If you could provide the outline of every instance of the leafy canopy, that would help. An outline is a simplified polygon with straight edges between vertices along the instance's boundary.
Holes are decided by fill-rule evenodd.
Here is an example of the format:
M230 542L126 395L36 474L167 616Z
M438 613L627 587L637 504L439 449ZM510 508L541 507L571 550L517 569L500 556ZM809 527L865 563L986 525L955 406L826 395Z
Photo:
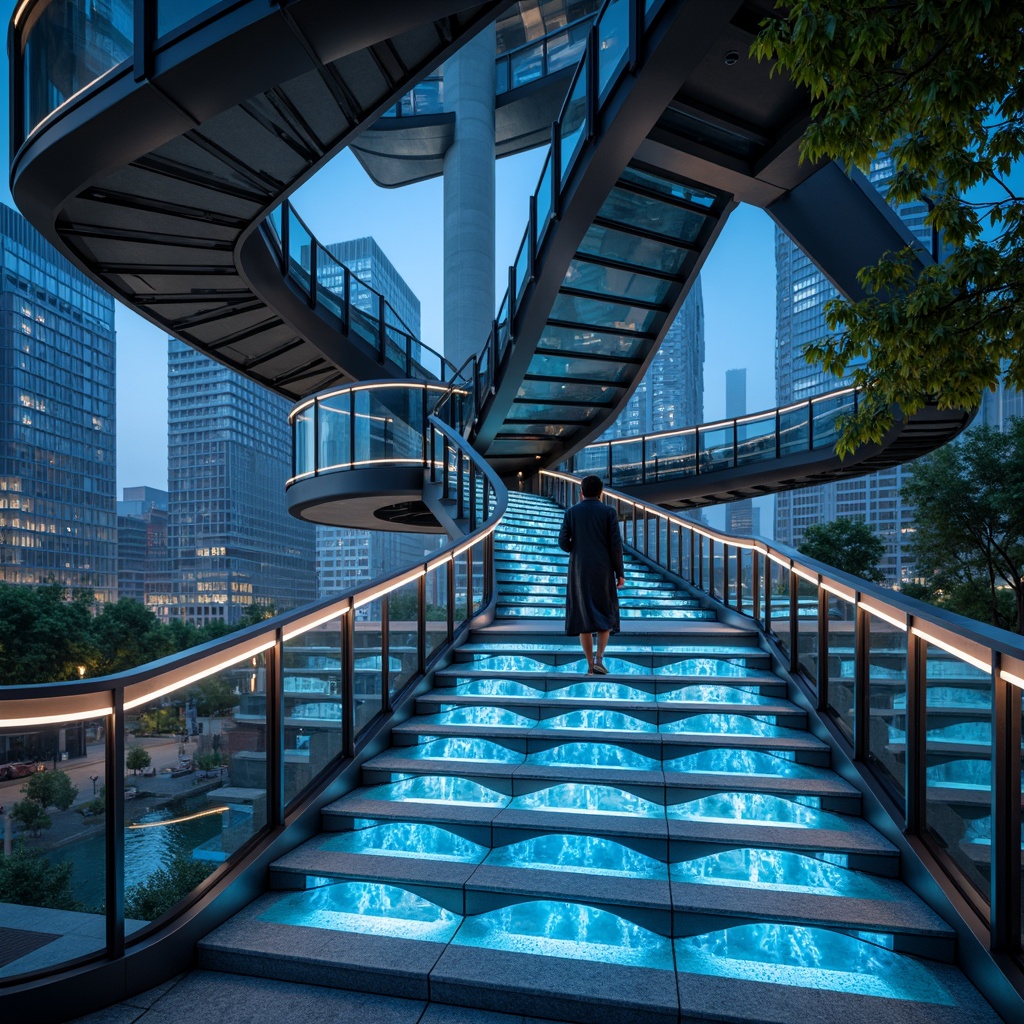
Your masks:
M914 476L902 489L903 499L916 505L912 550L919 573L927 582L929 597L951 610L1024 634L1024 419L1017 418L1004 433L985 425L972 429L955 444L945 446L915 463Z
M1019 0L779 0L779 18L765 22L751 50L756 58L777 60L778 68L811 93L813 119L801 142L802 158L815 161L833 158L866 171L873 157L886 150L895 164L887 199L894 204L926 199L931 208L924 222L940 233L950 253L943 263L925 269L915 283L910 250L886 254L859 276L869 296L859 301L834 300L825 308L828 327L837 333L808 347L807 360L866 389L859 413L848 419L837 450L844 455L864 443L879 440L892 421L891 403L912 414L933 396L942 408L976 408L984 389L996 387L1004 361L1006 383L1024 389L1024 359L1016 344L1024 319L1024 200L1010 178L1024 151L1024 43Z
M844 517L825 523L813 524L808 527L798 549L801 553L840 570L873 582L882 583L886 578L878 566L884 554L884 544L864 521Z

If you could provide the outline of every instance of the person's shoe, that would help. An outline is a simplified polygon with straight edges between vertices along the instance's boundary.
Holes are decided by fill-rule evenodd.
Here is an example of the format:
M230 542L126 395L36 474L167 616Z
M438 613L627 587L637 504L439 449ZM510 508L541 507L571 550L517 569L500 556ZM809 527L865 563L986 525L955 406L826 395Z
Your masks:
M601 663L595 663L592 667L591 674L597 674L601 675L608 674L608 669Z

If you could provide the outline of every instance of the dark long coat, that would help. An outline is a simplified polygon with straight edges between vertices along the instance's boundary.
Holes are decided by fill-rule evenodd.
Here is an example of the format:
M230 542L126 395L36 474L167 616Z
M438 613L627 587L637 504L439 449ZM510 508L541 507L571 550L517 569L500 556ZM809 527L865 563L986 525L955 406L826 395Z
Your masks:
M616 511L598 499L584 499L566 511L558 537L559 547L570 554L566 592L566 633L570 635L608 630L616 632L620 629L619 609L616 578L624 576L623 554Z

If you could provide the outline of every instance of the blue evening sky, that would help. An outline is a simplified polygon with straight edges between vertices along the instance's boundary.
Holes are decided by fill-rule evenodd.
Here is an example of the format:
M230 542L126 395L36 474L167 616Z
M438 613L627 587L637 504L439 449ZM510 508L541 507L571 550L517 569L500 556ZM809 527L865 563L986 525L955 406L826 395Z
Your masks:
M442 192L440 179L392 191L375 187L352 156L344 152L297 192L293 199L301 216L324 244L372 234L421 301L423 341L435 348L441 347L443 305L442 254ZM723 417L725 370L747 366L749 412L774 406L774 240L771 220L760 210L741 206L731 217L701 272L706 322L705 419ZM124 486L166 487L166 334L118 303L116 314L117 338L117 392L118 494ZM502 160L497 165L496 299L500 300L527 219L528 197L536 185L544 150ZM7 139L8 71L5 55L2 82L2 138ZM7 25L15 0L0 0L0 14ZM0 201L13 206L5 173Z

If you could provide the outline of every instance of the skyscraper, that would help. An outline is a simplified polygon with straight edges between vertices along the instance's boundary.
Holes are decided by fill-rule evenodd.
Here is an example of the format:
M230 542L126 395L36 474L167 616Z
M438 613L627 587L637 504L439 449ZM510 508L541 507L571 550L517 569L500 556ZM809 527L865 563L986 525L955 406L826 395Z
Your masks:
M66 587L91 590L99 603L117 599L117 562L114 301L60 255L15 211L0 205L0 248L3 327L0 336L0 407L0 581L28 585L56 582Z
M145 605L165 622L170 615L171 565L168 544L168 492L145 486L123 488L123 499L117 502L118 544L118 599L129 598Z
M840 517L854 518L866 522L885 544L885 554L880 566L890 583L898 584L914 575L907 548L913 529L913 510L903 505L899 492L913 465L907 465L854 479L776 494L775 539L794 548L799 545L808 526ZM814 395L842 386L843 381L804 361L803 347L828 334L823 312L825 303L838 293L800 248L776 227L776 297L777 301L776 352L776 384L778 405L806 400ZM932 251L931 231L923 225L928 206L922 201L897 206L896 213L927 250ZM892 160L884 153L873 162L868 178L883 195L893 172Z
M726 532L740 534L760 534L760 510L754 507L752 499L743 499L725 505L726 523ZM746 368L726 370L726 384L725 415L727 419L742 417L747 413L746 386Z
M168 534L173 564L175 614L199 625L219 619L232 624L252 603L284 610L315 599L314 527L287 514L284 486L290 472L289 402L177 340L169 339L168 388Z
M687 427L701 422L703 418L703 370L705 347L703 301L699 276L678 312L649 368L614 424L602 436L603 440Z

